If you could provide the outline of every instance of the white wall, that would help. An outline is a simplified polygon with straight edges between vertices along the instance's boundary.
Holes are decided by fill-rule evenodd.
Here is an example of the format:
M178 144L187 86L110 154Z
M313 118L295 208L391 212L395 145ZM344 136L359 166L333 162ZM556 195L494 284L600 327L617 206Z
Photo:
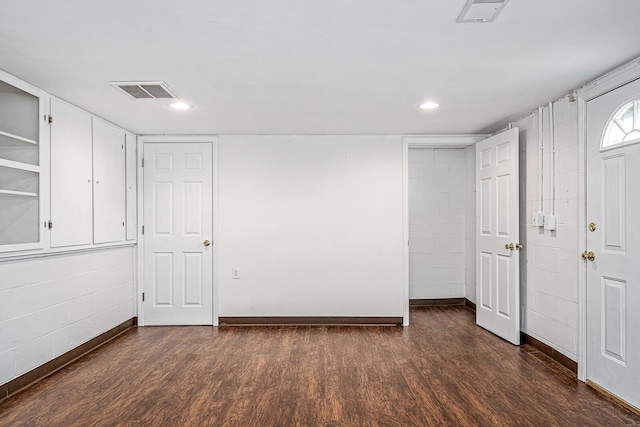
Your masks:
M465 161L465 241L465 298L472 302L476 303L476 202L476 164L475 145L464 149Z
M460 298L465 296L465 153L463 149L411 148L409 152L409 241L409 275L410 299Z
M520 140L521 154L527 159L521 161L521 238L525 246L521 259L521 278L522 330L574 360L577 360L578 314L578 270L580 261L578 247L578 165L579 161L577 103L564 99L554 103L556 159L556 210L558 225L556 232L531 226L533 213L538 211L538 123L536 115L531 115L513 125L520 127ZM545 146L543 178L544 210L547 215L551 213L551 154L546 107L543 112L544 122L543 133Z
M0 385L5 383L55 358L118 325L134 316L134 247L126 247L76 254L56 255L40 258L0 262Z
M220 316L403 316L403 205L402 201L403 151L401 137L370 136L221 136L219 140L219 215L218 222L219 290ZM240 268L240 279L232 279L232 268Z

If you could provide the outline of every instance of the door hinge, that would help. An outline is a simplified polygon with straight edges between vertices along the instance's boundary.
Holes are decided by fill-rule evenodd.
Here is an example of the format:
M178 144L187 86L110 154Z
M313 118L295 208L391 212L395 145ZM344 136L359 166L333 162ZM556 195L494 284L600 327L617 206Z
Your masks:
M143 291L142 296L142 300L144 303L145 299L145 294Z
M46 119L46 122L50 124L53 123L53 117L50 115L48 115Z
M142 225L142 233L144 236L144 229L145 229L144 225Z
M144 158L142 158L141 165L143 168L144 166Z
M47 228L52 229L53 225L52 221L48 221L47 226Z

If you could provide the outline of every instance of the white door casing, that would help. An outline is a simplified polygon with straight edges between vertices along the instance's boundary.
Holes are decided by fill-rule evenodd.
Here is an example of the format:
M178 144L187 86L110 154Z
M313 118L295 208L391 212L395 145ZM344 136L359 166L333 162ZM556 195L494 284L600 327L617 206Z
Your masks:
M593 261L586 260L586 375L587 379L610 392L640 410L640 336L637 332L640 320L640 262L640 199L638 189L640 178L640 143L617 146L601 150L603 132L609 120L619 107L631 100L640 98L640 79L586 102L586 152L587 162L586 185L587 193L586 222L595 224L595 230L586 229L586 250L594 253L595 257ZM640 116L633 119L639 122Z
M145 297L142 305L145 325L213 325L213 253L212 174L213 164L211 143L150 143L144 143L144 223L144 247L143 251L144 277L143 290ZM205 241L211 242L207 247Z
M476 322L480 326L516 345L520 345L519 231L519 139L518 128L513 128L504 132L481 141L476 144L476 310Z

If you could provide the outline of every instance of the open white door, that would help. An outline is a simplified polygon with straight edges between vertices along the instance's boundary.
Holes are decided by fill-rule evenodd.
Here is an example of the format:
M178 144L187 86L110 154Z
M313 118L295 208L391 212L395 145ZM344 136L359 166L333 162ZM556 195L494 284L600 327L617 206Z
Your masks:
M640 200L638 186L640 179L640 79L587 102L587 139L586 143L587 165L587 250L585 254L587 286L586 291L587 319L586 323L587 345L586 375L588 380L605 389L640 410L640 309L640 221Z
M213 305L212 206L212 143L144 143L144 251L143 255L144 269L144 297L143 308L145 325L213 325Z
M521 247L519 243L519 138L518 127L509 130L479 142L476 146L476 229L477 238L476 255L476 303L476 320L478 325L514 344L520 345L519 251Z

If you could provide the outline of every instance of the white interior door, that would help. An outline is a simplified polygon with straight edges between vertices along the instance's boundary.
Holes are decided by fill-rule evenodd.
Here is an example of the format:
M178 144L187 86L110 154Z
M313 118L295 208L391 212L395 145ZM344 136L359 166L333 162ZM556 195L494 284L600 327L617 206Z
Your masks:
M144 143L144 253L143 257L144 269L144 324L149 325L213 325L213 289L212 214L212 143Z
M638 187L640 180L640 103L632 101L640 99L640 79L587 102L587 224L594 223L592 227L587 227L587 251L593 252L594 260L586 259L587 281L586 301L587 309L587 379L640 409L640 311L640 198ZM603 147L603 135L619 140L624 138L625 142ZM609 135L606 129L611 116L614 120ZM631 109L625 108L631 101Z
M477 143L476 148L476 220L477 226L476 269L476 320L478 325L516 345L520 345L519 249L519 164L518 160L519 140L518 128L514 128Z

